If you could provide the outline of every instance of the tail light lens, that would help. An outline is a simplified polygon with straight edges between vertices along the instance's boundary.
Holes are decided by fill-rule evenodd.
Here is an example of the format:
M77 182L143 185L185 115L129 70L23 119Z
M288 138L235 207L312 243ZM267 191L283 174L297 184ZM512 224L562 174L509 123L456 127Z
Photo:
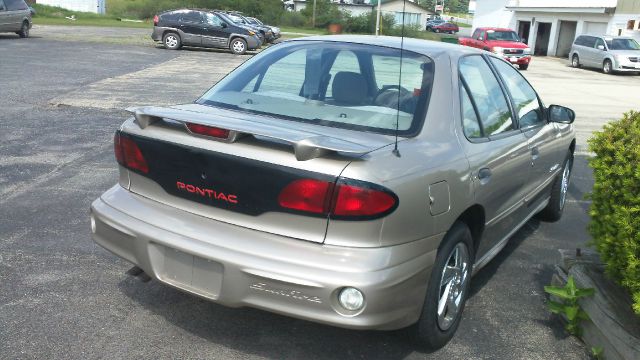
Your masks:
M397 202L396 197L385 191L362 187L343 184L337 186L337 196L333 210L333 214L340 217L359 216L374 216L385 213L394 207Z
M189 131L195 134L211 137L222 139L228 139L230 132L229 130L210 126L202 125L191 123L185 123Z
M336 219L350 220L371 219L382 217L392 212L397 207L398 201L397 196L388 190L376 185L364 182L350 180L348 184L343 182L336 184L330 182L312 179L301 179L291 183L284 188L278 197L279 205L284 208L308 213L326 215Z
M130 138L121 136L120 132L116 132L114 139L114 149L117 162L123 166L133 170L139 171L145 174L149 172L147 163L138 145Z
M159 19L158 15L155 15L153 19L154 26L157 26L159 21Z

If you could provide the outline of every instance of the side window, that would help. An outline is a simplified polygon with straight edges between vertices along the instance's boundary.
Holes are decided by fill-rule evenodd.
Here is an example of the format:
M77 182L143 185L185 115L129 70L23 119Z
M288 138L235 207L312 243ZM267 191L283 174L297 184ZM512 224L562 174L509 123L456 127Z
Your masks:
M257 91L262 92L267 92L276 93L280 96L285 95L288 97L292 96L299 99L305 100L299 96L305 79L306 49L295 51L272 64L265 73L263 78ZM282 79L288 79L285 81Z
M594 48L595 46L596 39L595 37L587 36L585 38L585 46Z
M5 4L8 11L22 10L26 10L29 8L23 0L5 0Z
M202 21L202 17L200 13L195 11L189 11L184 13L183 13L181 17L181 21L185 22L194 23L201 23Z
M600 38L596 38L595 45L594 47L597 48L599 46L605 46L604 41Z
M219 27L222 27L222 21L219 17L214 14L210 13L206 13L206 17L208 25Z
M479 40L483 41L485 38L485 31L481 31L478 36L477 39L478 40Z
M467 138L479 138L483 137L483 133L480 127L480 125L476 110L472 101L463 82L461 82L460 91L462 111L463 123L463 129L464 133Z
M4 0L0 0L0 11L5 11L6 9L5 5L3 1Z
M475 56L467 56L461 59L459 65L460 75L464 83L468 86L469 94L476 106L478 114L480 118L481 126L484 131L484 136L490 136L499 134L514 130L511 112L506 98L495 76L483 57L477 55Z
M333 97L332 90L333 84L337 73L342 72L347 72L356 73L360 74L361 72L358 60L355 54L351 51L340 51L337 56L333 64L329 73L330 77L329 79L324 79L325 81L329 81L326 94L327 97Z
M515 104L516 111L518 115L520 127L525 128L544 124L545 120L540 102L535 91L520 73L509 64L499 59L491 58L492 63L495 65L498 72L501 76L506 84L508 90Z

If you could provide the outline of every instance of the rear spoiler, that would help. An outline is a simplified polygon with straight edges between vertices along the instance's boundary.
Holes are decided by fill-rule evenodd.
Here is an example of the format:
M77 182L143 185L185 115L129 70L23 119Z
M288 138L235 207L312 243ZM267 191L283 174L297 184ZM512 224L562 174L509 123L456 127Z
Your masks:
M132 107L125 110L133 114L140 128L144 129L157 121L171 120L185 125L189 123L216 127L230 131L229 137L222 141L233 142L245 135L254 135L272 139L292 145L297 161L305 161L334 152L352 156L361 156L380 147L378 146L369 146L348 141L341 139L307 131L283 127L255 120L250 121L165 107L148 106L150 107Z

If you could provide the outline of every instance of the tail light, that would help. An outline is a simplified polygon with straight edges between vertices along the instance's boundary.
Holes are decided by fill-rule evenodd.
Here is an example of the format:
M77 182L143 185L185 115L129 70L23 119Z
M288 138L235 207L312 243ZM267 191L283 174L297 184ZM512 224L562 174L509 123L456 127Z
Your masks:
M154 26L157 26L159 21L159 19L158 15L155 15L153 19Z
M147 163L138 145L131 139L127 137L121 136L120 132L116 132L114 139L114 146L115 156L118 163L123 166L130 169L139 171L146 174L149 171Z
M398 205L397 196L385 188L365 182L351 180L347 181L341 181L336 184L326 181L311 179L301 179L288 184L281 192L278 198L279 205L284 208L301 212L324 215L336 219L348 220L371 219L382 217L392 212Z
M229 130L210 126L202 125L191 123L185 123L189 131L195 134L222 139L228 139L230 132Z

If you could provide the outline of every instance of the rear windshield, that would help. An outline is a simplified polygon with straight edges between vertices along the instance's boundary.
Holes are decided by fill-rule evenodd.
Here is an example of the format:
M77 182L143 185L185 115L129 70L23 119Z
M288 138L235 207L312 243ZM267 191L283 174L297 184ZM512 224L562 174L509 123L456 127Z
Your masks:
M519 37L518 36L515 32L511 31L498 31L491 30L487 31L487 40L513 41L520 41Z
M399 49L350 43L309 41L297 41L273 46L245 63L208 91L197 103L321 125L387 134L394 134L397 126L399 136L413 136L421 125L425 115L432 84L434 68L432 60L428 57L404 50L401 58Z
M631 39L607 39L606 42L609 49L610 50L640 50L640 46L635 40Z

